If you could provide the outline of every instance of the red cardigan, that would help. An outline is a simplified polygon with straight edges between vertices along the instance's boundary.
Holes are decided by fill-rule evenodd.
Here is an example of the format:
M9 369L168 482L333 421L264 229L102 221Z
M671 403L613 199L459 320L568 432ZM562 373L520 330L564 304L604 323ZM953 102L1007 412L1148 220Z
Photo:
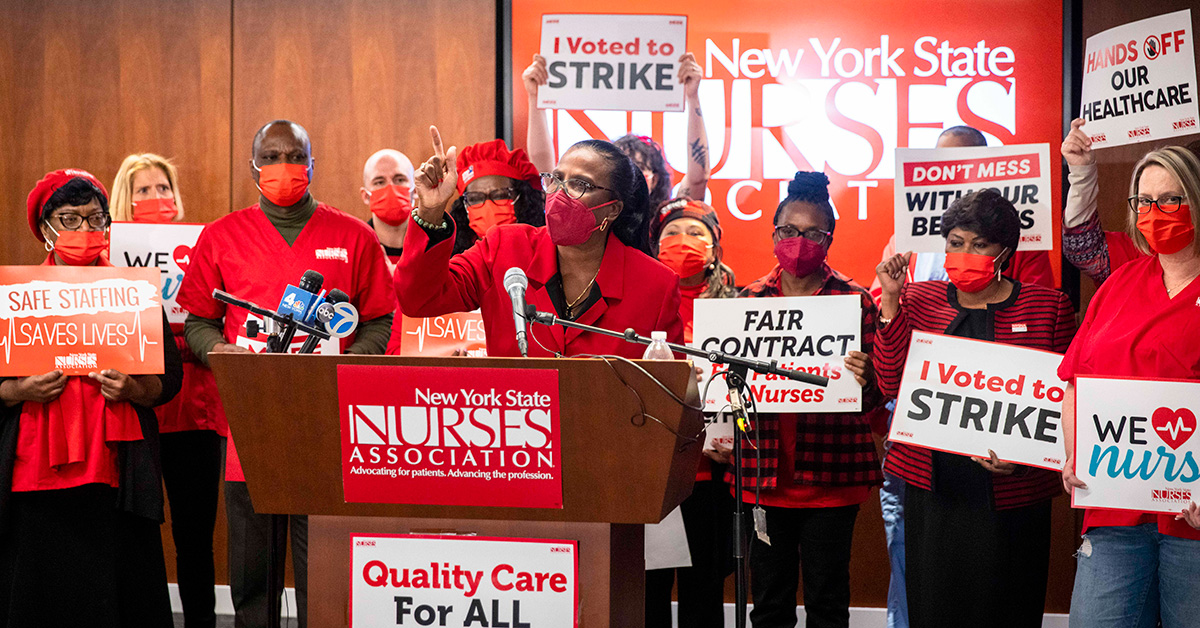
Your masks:
M556 312L544 285L558 273L557 249L545 228L519 224L495 226L469 250L452 257L453 236L431 246L427 232L410 219L402 254L393 277L402 313L410 317L427 317L480 309L483 316L489 357L519 356L510 297L503 287L503 278L509 267L523 268L529 280L526 301L544 312ZM647 337L653 331L666 331L670 342L683 343L683 326L680 316L680 295L677 275L662 264L610 235L596 280L602 297L577 318L577 322L620 332L630 328ZM640 359L645 348L617 338L533 323L530 327L529 357L552 357L554 351L569 357L586 354L608 354Z
M942 333L968 313L958 305L956 288L947 281L929 281L907 284L902 292L900 312L876 334L874 360L879 387L886 396L897 397L913 330ZM1041 286L1014 281L1013 295L1004 302L989 306L989 317L993 323L993 337L984 340L1063 353L1069 345L1076 328L1073 307L1065 294ZM992 485L995 508L1002 509L1021 507L1054 497L1061 492L1059 473L1042 469L1032 469L1021 475L992 475ZM885 463L885 470L920 488L932 490L934 481L931 449L893 442Z

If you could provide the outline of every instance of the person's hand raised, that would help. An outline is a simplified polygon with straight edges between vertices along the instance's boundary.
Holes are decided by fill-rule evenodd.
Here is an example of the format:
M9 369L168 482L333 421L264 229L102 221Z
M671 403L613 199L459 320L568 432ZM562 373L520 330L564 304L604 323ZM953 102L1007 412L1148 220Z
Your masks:
M452 146L448 151L444 150L442 140L436 126L430 126L434 155L417 168L414 182L419 202L418 215L425 221L434 225L442 224L447 204L456 192L457 176L457 148Z
M690 100L697 99L700 82L703 75L700 65L696 61L694 54L689 52L682 55L678 60L680 64L678 75L678 81L683 84L686 98Z
M541 54L534 54L532 63L523 71L522 80L527 93L530 98L536 98L539 86L544 85L548 82L548 73L546 60Z
M1071 130L1064 139L1061 146L1061 153L1069 166L1079 166L1095 164L1096 159L1091 147L1091 139L1081 128L1085 122L1082 118L1077 118L1071 122Z

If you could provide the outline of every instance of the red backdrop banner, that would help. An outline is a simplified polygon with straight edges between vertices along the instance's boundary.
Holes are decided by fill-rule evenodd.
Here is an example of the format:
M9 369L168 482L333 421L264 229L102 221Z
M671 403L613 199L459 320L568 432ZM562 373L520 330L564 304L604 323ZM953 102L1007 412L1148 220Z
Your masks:
M733 5L662 0L649 4L634 0L578 0L569 9L579 13L674 13L688 15L688 43L705 73L699 94L710 144L709 202L718 210L725 233L724 254L743 285L766 273L775 265L770 241L772 215L796 170L818 170L828 174L838 221L830 264L869 286L882 250L893 232L894 148L932 147L942 129L962 123L982 130L991 144L1061 143L1062 89L1062 7L1032 0L982 0L967 4L945 0L903 2L872 0L849 4L789 3L755 0ZM616 138L628 132L652 137L662 144L677 183L687 167L686 113L555 111L549 117L556 154L585 137ZM546 0L512 0L514 143L525 146L528 109L521 74L539 48L541 14L563 11L563 3ZM1052 158L1055 234L1060 223L1060 159ZM1057 274L1060 265L1058 237L1051 258Z

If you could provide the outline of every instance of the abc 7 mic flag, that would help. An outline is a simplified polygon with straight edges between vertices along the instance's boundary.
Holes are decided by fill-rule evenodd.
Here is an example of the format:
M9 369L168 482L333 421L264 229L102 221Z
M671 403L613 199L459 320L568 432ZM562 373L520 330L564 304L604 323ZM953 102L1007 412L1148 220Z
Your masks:
M359 324L359 314L354 305L348 302L341 302L333 305L333 311L331 317L326 323L326 329L332 338L344 338L352 334Z

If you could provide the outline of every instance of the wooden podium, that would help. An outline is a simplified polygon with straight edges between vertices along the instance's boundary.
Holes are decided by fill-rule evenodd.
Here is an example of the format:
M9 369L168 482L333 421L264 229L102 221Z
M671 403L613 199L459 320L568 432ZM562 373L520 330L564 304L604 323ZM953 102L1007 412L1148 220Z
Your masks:
M700 434L704 421L700 412L680 405L640 371L616 360L580 359L447 358L260 354L211 354L211 365L237 447L254 507L258 513L311 515L309 538L308 619L313 628L348 626L350 533L454 533L511 537L579 540L580 626L634 628L644 626L643 524L659 522L690 494L703 442L676 436ZM342 485L341 431L337 383L338 364L425 366L429 367L554 369L558 371L563 505L561 509L345 503ZM701 404L691 365L681 361L638 361L640 365L694 408ZM647 413L662 422L642 416L638 395Z

